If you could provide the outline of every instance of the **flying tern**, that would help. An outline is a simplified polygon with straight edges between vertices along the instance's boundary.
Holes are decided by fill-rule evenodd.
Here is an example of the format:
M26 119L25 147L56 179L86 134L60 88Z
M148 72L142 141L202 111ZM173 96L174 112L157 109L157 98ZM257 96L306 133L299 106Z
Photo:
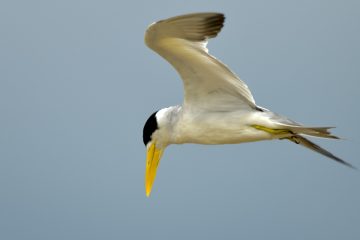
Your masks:
M174 67L181 77L184 89L184 99L182 105L167 107L153 113L146 122L143 129L143 141L147 149L146 162L145 182L146 196L150 195L159 162L166 147L171 144L195 143L200 144L233 144L263 140L286 139L315 151L350 167L351 165L304 137L304 135L324 138L339 139L328 131L332 127L313 127L305 126L257 105L247 85L223 63L208 53L207 45L208 39L216 37L223 27L225 16L221 13L206 12L182 15L155 22L148 27L145 34L145 44L165 59Z

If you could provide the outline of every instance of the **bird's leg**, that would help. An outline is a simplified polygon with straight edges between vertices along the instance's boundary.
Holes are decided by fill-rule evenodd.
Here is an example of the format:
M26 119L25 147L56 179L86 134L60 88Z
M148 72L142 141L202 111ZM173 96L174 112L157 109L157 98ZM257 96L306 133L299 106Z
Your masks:
M256 129L264 131L274 135L291 134L293 134L292 131L285 129L273 129L269 128L259 125L250 125Z

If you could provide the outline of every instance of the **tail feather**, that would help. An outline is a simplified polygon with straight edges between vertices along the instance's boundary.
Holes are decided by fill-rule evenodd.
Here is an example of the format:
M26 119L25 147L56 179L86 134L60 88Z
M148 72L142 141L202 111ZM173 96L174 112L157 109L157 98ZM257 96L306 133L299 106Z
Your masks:
M332 134L329 130L334 127L308 127L297 123L291 120L281 116L268 111L267 114L270 114L270 118L275 126L270 127L256 124L251 126L256 129L267 132L275 137L273 138L283 139L287 139L297 144L299 144L305 147L321 154L351 168L357 169L349 163L345 161L334 155L325 149L312 142L306 138L301 135L305 135L323 138L336 139L340 138Z
M271 121L272 123L276 125L275 129L283 129L290 130L292 133L297 134L301 134L313 136L317 137L335 139L339 139L339 137L332 135L329 130L335 127L319 127L305 126L290 119L286 117L272 112L265 109L262 110L266 111L263 114L268 117Z
M297 144L299 144L314 151L319 153L332 159L351 168L356 169L353 165L350 164L336 156L331 153L323 148L312 142L304 137L297 134L294 134L294 135L288 138L290 140Z
M330 129L335 128L333 127L309 127L298 125L300 126L293 125L289 125L286 127L294 133L301 134L324 138L336 139L340 139L340 138L336 136L331 134Z

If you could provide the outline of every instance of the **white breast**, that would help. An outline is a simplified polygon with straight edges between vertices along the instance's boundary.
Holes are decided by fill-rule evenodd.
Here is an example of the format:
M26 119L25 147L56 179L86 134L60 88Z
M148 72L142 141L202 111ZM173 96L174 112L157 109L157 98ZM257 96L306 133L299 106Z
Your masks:
M187 143L210 144L233 144L237 143L257 141L261 140L272 139L272 135L266 132L255 129L250 125L254 124L254 118L256 118L256 112L242 111L236 111L234 112L186 112L182 113L173 129L174 131L173 140L175 144Z

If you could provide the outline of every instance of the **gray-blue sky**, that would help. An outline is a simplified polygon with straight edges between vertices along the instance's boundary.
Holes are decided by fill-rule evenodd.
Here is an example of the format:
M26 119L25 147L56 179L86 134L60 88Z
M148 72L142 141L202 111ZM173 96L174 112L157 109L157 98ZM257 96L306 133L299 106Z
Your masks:
M172 146L167 149L160 165L151 198L146 199L144 188L145 150L141 139L143 123L157 109L182 102L182 85L175 71L163 60L144 45L143 35L147 25L156 20L184 13L202 11L218 11L226 14L226 24L220 35L209 43L210 52L229 66L247 82L258 104L309 125L336 125L335 133L348 139L344 141L314 140L339 156L359 167L359 124L360 28L360 1L191 1L156 1L1 1L0 7L0 239L185 239L360 239L360 210L359 173L293 144L281 141L263 142L239 145L211 146L192 145Z

